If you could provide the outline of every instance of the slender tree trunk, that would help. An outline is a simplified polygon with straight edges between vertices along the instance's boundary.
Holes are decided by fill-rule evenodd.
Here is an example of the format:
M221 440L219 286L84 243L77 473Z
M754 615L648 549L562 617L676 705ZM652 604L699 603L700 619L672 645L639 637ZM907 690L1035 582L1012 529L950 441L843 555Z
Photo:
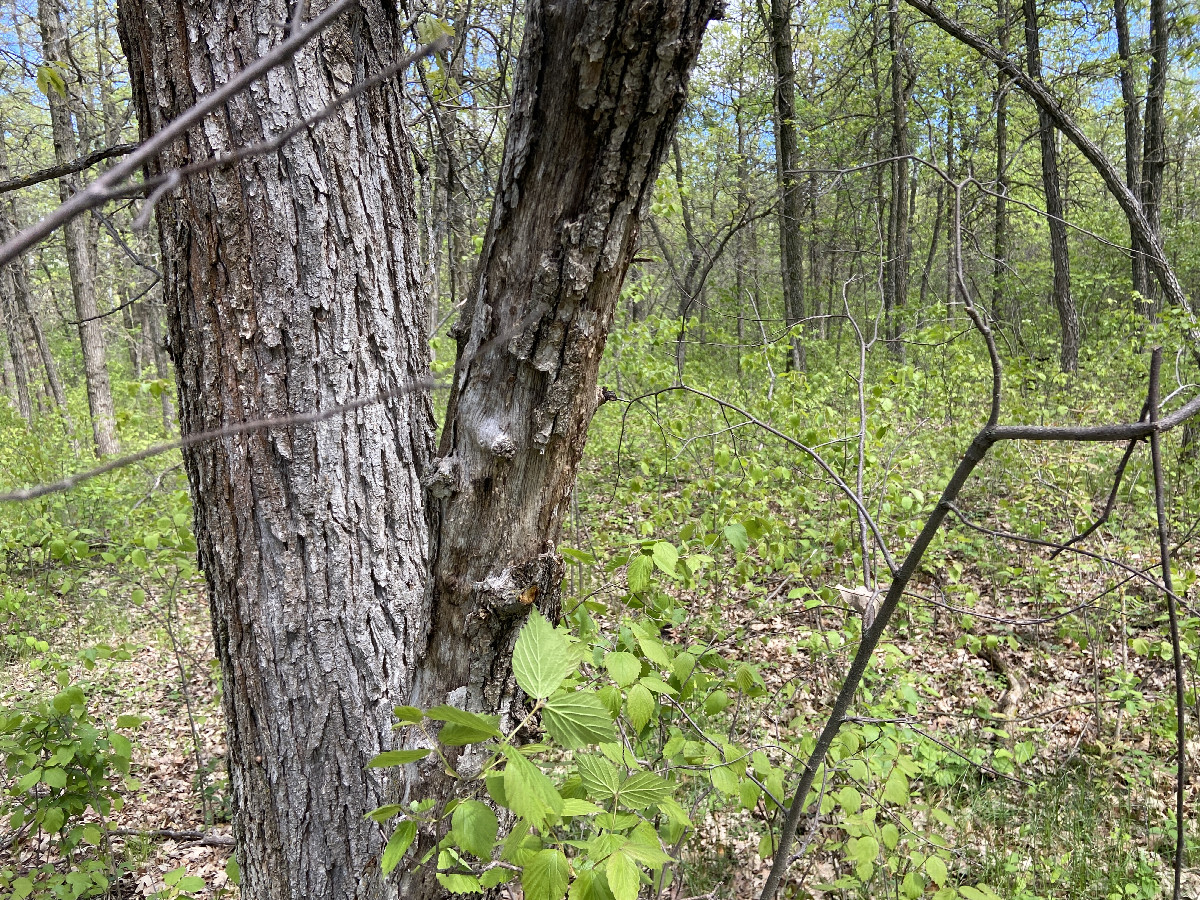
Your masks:
M1008 258L1009 254L1007 200L1010 188L1008 149L1008 110L1009 80L1005 73L998 72L995 100L996 116L996 185L993 257L992 314L1004 323L1019 342L1021 331L1021 313L1015 297L1008 294ZM998 33L1000 50L1007 55L1009 51L1009 12L1006 0L998 0Z
M33 414L29 384L29 366L22 318L16 309L15 288L11 265L0 268L0 323L4 327L7 337L6 373L18 413L27 422L31 421Z
M894 356L903 357L903 346L899 341L900 331L897 312L906 304L909 281L909 161L906 157L909 152L907 107L909 95L908 79L904 63L905 48L898 0L890 0L888 11L888 44L890 59L891 128L889 153L893 160L890 166L890 197L887 242L887 268L885 276L885 306L888 312L888 340Z
M1161 207L1166 156L1165 123L1165 106L1169 60L1169 29L1165 0L1150 0L1150 67L1145 106L1145 117L1143 135L1142 170L1140 184L1140 201L1151 230L1161 244ZM1161 292L1147 280L1147 313L1153 316L1159 308Z
M778 188L781 196L779 221L780 241L780 264L785 322L790 336L789 368L803 370L806 364L803 334L804 302L803 289L802 199L798 186L796 171L798 167L798 143L796 125L795 77L789 0L771 0L767 25L775 73L774 108L774 129Z
M81 344L95 449L99 456L109 456L119 451L113 403L106 358L105 339L96 301L94 263L89 232L90 217L76 217L64 227L65 247ZM51 88L48 96L56 161L60 166L77 158L77 145L68 99ZM66 39L55 0L37 0L44 55L49 64L66 59ZM60 197L64 202L78 187L77 177L60 178Z
M1131 191L1140 196L1141 188L1141 153L1142 131L1131 44L1128 12L1126 0L1114 0L1114 17L1119 62L1119 81L1121 90L1124 132L1126 181ZM1150 278L1145 256L1145 248L1131 223L1131 276L1133 289L1139 296L1138 305L1147 316L1152 315Z
M932 232L928 251L922 273L919 300L922 311L925 309L931 277L936 256L944 214L946 187L943 180L938 178L934 191L935 195L935 211Z
M392 706L446 703L506 715L521 701L511 676L510 651L530 595L553 616L563 569L554 549L597 396L598 364L644 211L677 120L712 3L669 0L643 6L598 0L547 5L531 0L502 169L480 266L456 330L460 353L439 452L433 456L431 403L423 391L310 426L272 429L199 445L184 452L223 674L235 827L246 898L430 898L442 895L427 866L384 884L378 872L383 832L363 814L388 798L445 798L451 783L437 766L413 765L379 778L364 767L374 754L392 745ZM157 208L167 309L184 435L251 418L320 409L409 384L427 372L426 322L401 88L394 81L365 95L272 155L190 180ZM149 135L255 55L292 7L283 0L122 0L121 24L143 136ZM366 0L289 63L161 156L160 167L201 159L277 132L400 54L402 25L391 3Z
M1080 329L1077 312L1071 291L1067 227L1065 223L1057 151L1056 132L1052 117L1039 106L1038 119L1042 166L1042 177L1050 237L1050 246L1053 269L1053 300L1059 319L1061 343L1060 366L1063 372L1073 372L1077 370L1080 339ZM1026 61L1030 77L1040 82L1042 78L1042 61L1036 0L1023 0L1025 25Z

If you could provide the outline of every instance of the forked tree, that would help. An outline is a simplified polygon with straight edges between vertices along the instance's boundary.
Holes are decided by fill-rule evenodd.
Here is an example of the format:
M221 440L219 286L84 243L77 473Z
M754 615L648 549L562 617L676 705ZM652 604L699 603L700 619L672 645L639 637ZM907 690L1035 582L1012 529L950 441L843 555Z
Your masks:
M425 868L386 883L378 874L383 833L363 813L391 799L439 795L449 788L434 765L381 781L365 764L392 743L392 707L448 702L473 711L509 714L520 699L511 676L511 646L531 601L554 615L562 570L554 548L591 417L600 401L596 372L643 212L674 130L713 0L529 0L500 181L475 280L457 327L458 361L439 442L429 390L403 390L428 375L427 300L422 295L403 87L395 80L369 91L275 151L192 177L157 206L171 353L176 367L183 436L250 420L320 410L379 393L389 401L312 424L273 427L199 443L184 452L223 681L236 835L246 897L257 898L430 897L442 892ZM299 25L284 0L121 0L120 21L143 138L152 136ZM361 0L292 58L168 147L148 168L149 177L273 137L402 55L402 23L393 3Z

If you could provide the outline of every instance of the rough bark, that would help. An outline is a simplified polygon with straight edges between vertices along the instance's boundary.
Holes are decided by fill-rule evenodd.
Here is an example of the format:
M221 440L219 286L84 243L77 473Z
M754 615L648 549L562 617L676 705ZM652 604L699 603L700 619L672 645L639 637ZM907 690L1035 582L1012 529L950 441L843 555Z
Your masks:
M29 364L22 318L17 310L15 294L16 288L11 264L0 269L0 321L7 335L7 348L6 369L11 377L12 396L15 401L18 413L27 422L32 419L33 412L29 387Z
M458 326L458 365L435 470L428 480L432 546L433 631L416 677L415 705L446 702L509 716L517 696L510 674L511 648L529 596L552 614L556 611L562 570L553 548L569 501L590 418L598 404L598 366L623 279L635 248L638 226L685 100L687 79L713 6L711 0L652 0L634 3L605 0L551 4L530 0L497 193L476 278ZM436 764L414 768L410 794L443 796L447 786ZM428 896L429 873L413 873L401 888L405 897Z
M1140 195L1141 144L1142 140L1141 121L1136 85L1126 0L1114 0L1114 16L1119 63L1119 80L1122 97L1126 183L1131 190ZM1150 280L1145 258L1145 249L1138 238L1136 231L1131 222L1131 276L1133 289L1142 297L1140 304L1145 312L1149 312L1146 301L1150 296Z
M382 782L364 766L391 743L391 708L400 702L506 713L519 699L511 674L510 650L534 585L539 607L555 612L562 569L554 549L597 396L597 367L644 209L678 117L713 0L589 1L547 5L531 0L498 192L479 269L457 327L458 363L440 449L433 458L431 403L419 393L318 424L205 443L185 453L224 684L235 830L246 898L428 898L442 894L427 867L384 884L378 873L383 832L362 815L388 798L445 797L450 783L436 767L409 766ZM427 305L423 295L400 88L394 84L364 96L276 153L191 180L157 208L168 322L184 436L234 421L322 408L413 381L427 371ZM143 136L152 133L269 46L291 6L282 0L122 0L120 21ZM163 155L156 168L196 161L276 133L399 54L400 24L391 3L364 0L360 8Z
M429 623L426 583L429 543L419 482L433 451L433 417L428 397L417 393L312 426L274 429L199 445L183 454L195 506L197 542L210 596L228 728L230 779L243 892L247 898L330 898L395 896L380 878L381 830L362 816L388 796L387 778L365 768L372 755L391 746L392 708L412 693L411 675ZM426 305L421 288L401 92L394 82L363 96L278 152L192 179L157 207L170 352L176 368L181 434L192 434L234 422L324 408L412 382L427 372ZM259 0L122 0L120 23L144 139L275 43L292 4ZM402 53L401 24L388 3L367 1L299 53L161 155L161 168L193 162L275 135Z
M1052 299L1059 318L1060 332L1060 367L1065 373L1077 370L1080 339L1080 328L1070 281L1068 236L1065 222L1057 148L1055 124L1048 111L1039 106L1038 122L1043 188L1045 194L1053 272ZM1025 21L1026 65L1030 77L1038 82L1042 81L1042 67L1037 0L1023 0Z
M95 292L94 263L88 217L79 216L71 220L63 229L66 254L82 351L85 378L93 429L94 446L99 457L119 453L113 402L106 358L106 348L102 322L96 318L98 311ZM73 162L79 154L68 98L51 89L48 94L56 162L60 166ZM49 65L66 60L66 37L55 0L37 0L44 58ZM60 199L65 202L78 187L77 175L60 178Z
M1143 130L1142 167L1139 198L1151 231L1161 242L1161 207L1164 175L1166 163L1165 106L1169 60L1169 29L1165 0L1150 0L1150 64ZM1156 312L1159 304L1159 292L1148 283L1146 311L1150 316ZM1135 258L1140 248L1135 246Z
M790 337L789 368L805 369L805 349L802 335L804 312L803 279L802 198L797 179L798 147L796 123L795 74L789 0L771 0L767 24L775 75L774 104L774 130L778 187L781 195L779 210L780 270L783 294L784 316Z

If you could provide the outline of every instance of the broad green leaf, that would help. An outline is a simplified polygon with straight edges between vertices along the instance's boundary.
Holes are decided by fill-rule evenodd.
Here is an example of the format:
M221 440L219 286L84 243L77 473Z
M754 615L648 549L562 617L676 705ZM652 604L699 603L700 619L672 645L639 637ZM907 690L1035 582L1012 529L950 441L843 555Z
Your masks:
M544 828L549 815L561 815L563 800L549 778L515 748L507 746L502 749L507 762L504 771L504 790L510 809L520 817L526 819L540 830Z
M731 699L726 691L722 690L716 690L705 699L704 706L706 712L710 715L715 715L727 708L731 703Z
M717 766L710 771L710 778L713 785L720 793L730 796L739 793L739 780L736 774L727 766Z
M655 638L639 633L638 638L639 644L647 659L664 669L671 669L672 661L661 642Z
M568 862L562 851L555 849L544 849L536 854L530 862L525 866L521 876L521 882L526 900L561 900L566 894L569 875Z
M626 652L618 651L608 653L604 660L604 666L620 687L627 687L640 677L642 663L635 655Z
M612 854L605 863L605 872L609 886L616 900L637 900L640 882L638 866L631 857L621 850Z
M474 800L468 800L459 804L454 810L452 817L452 829L458 844L461 848L481 859L491 860L498 829L498 821L492 809L485 804Z
M45 810L42 822L42 829L49 834L57 834L62 827L65 820L65 814L63 810L56 806L51 806Z
M52 788L60 790L65 789L67 782L67 774L62 768L46 768L42 773L41 782Z
M427 757L433 751L430 749L420 749L385 751L375 756L367 765L371 768L378 768L404 765Z
M421 710L411 706L396 706L394 709L394 715L398 722L398 726L418 724L423 720L424 714Z
M446 849L439 853L437 866L439 870L445 870L438 873L436 877L438 882L449 892L453 894L471 894L478 893L480 889L479 879L472 874L452 871L463 867L462 861L453 851Z
M384 875L391 873L396 867L416 837L417 825L414 820L404 820L397 827L387 842L382 858L382 870Z
M749 537L746 528L737 522L724 527L723 532L726 539L737 553L743 553L748 549L749 543Z
M628 588L631 593L641 593L649 588L654 565L650 557L643 554L638 554L629 563L626 575Z
M535 699L547 699L577 665L566 640L537 609L533 609L517 640L513 657L513 672L518 684L526 694Z
M847 842L846 847L847 855L851 860L860 865L866 863L873 863L879 852L879 845L874 837L868 835L857 838L850 838Z
M642 810L656 803L670 795L675 787L656 774L648 772L636 772L620 785L620 798L622 803L631 809Z
M431 720L447 722L439 734L439 739L448 746L463 746L467 744L476 743L501 736L496 726L498 716L482 716L449 706L443 705L429 710L427 714Z
M939 887L945 885L948 875L948 871L945 862L940 858L936 856L931 856L925 862L924 866L926 872L930 877Z
M881 829L881 837L884 847L890 851L895 849L898 844L900 836L898 827L890 822L884 825Z
M907 804L909 799L909 786L907 777L898 769L894 769L887 779L883 794L884 799L892 803L899 805Z
M673 544L665 541L658 541L653 548L653 564L669 576L675 576L679 556L678 551Z
M641 683L633 685L628 692L626 703L626 709L628 716L636 731L640 733L653 715L656 701L650 691Z
M595 804L585 800L573 798L564 798L563 802L562 813L563 817L572 816L587 816L601 814L605 810Z
M602 799L608 799L616 795L620 788L620 773L608 760L593 754L576 756L576 765L584 788L590 796Z
M388 804L379 807L368 813L366 817L378 823L382 824L391 818L401 813L405 808L399 804Z
M853 815L857 813L861 807L862 796L860 792L852 786L846 786L841 789L836 796L837 801L847 814Z
M543 721L547 730L554 739L569 749L577 749L587 746L615 740L616 736L613 720L599 697L593 692L582 690L555 696L543 708Z
M138 715L119 715L117 721L117 728L136 728L146 721L146 718Z

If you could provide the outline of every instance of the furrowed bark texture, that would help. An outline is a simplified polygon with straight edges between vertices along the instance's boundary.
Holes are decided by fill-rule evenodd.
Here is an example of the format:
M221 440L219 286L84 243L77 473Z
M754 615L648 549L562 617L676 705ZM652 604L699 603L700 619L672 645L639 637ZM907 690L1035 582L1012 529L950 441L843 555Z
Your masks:
M299 900L398 896L379 874L384 833L363 815L389 797L388 773L365 768L373 755L392 746L392 708L411 695L410 678L427 630L426 576L429 545L419 479L433 451L433 416L427 396L416 392L309 426L269 429L200 444L183 453L194 502L200 559L208 582L228 727L229 764L243 897ZM409 383L427 373L426 304L420 287L411 180L400 90L395 81L363 96L274 153L188 180L157 207L171 355L176 367L181 431L184 436L246 420L317 410ZM144 139L277 43L294 4L276 0L121 0L120 22ZM169 148L155 170L194 162L272 137L402 54L401 25L390 2L365 0L294 57Z
M457 329L458 365L435 471L427 478L432 545L433 629L411 701L420 707L445 702L477 711L500 712L511 724L517 694L511 675L511 647L530 602L555 617L563 569L553 550L570 497L590 418L598 404L597 371L622 281L635 248L638 226L685 100L688 74L698 53L704 27L714 12L712 0L530 0L497 194L474 284ZM408 796L444 796L447 785L435 764L413 766ZM401 891L405 897L435 896L428 870L411 873Z

